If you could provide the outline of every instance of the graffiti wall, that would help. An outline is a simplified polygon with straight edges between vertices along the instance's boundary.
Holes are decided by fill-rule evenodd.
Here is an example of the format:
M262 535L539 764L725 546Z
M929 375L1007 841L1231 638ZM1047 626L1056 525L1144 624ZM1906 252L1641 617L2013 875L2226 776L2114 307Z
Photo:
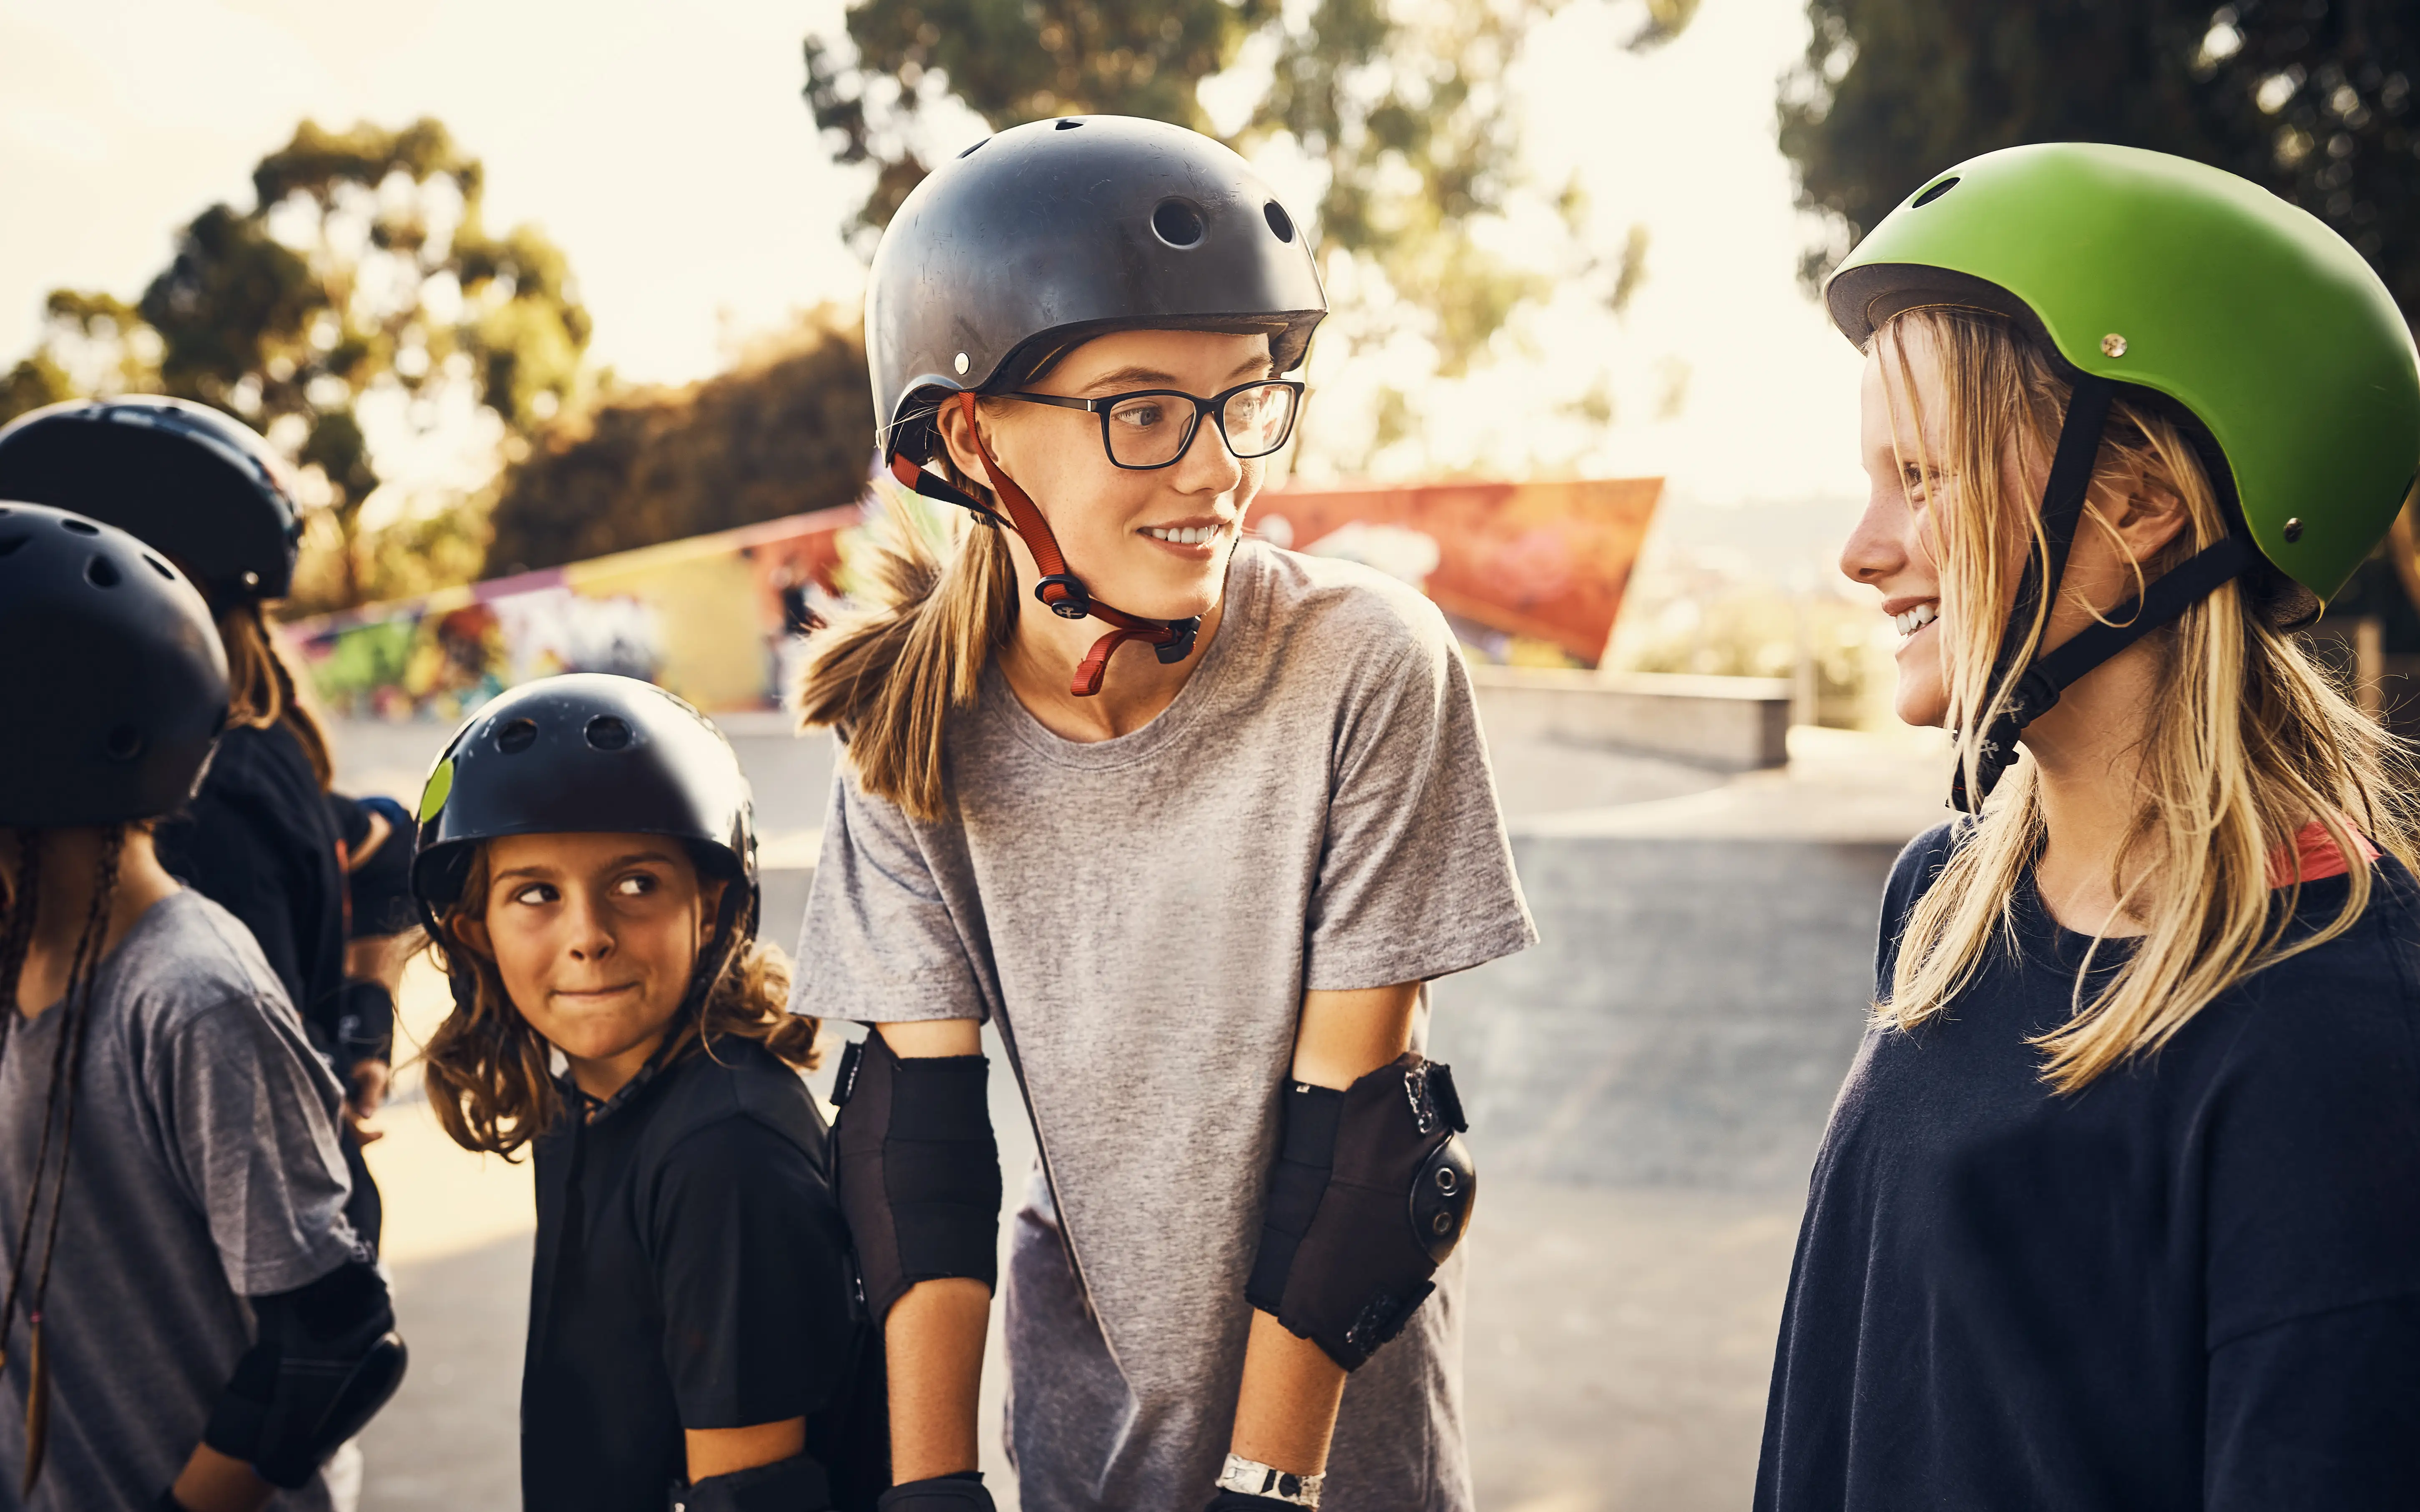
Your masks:
M1593 668L1603 654L1664 485L1653 478L1524 483L1466 483L1338 490L1290 489L1268 496L1254 506L1254 525L1265 537L1298 549L1360 561L1420 586L1454 621L1462 638L1492 659L1502 660L1511 643L1525 640L1554 648L1575 662Z
M324 707L352 717L457 719L513 684L566 671L611 671L650 679L711 712L775 707L804 644L795 632L812 610L843 598L845 558L862 537L861 510L853 506L805 515L288 625L284 632L308 667ZM1254 509L1252 528L1277 545L1358 561L1421 587L1449 613L1466 643L1495 660L1523 643L1590 667L1603 651L1661 489L1661 479L1531 484L1462 484L1348 490L1291 489L1267 496Z
M835 596L843 534L858 528L860 512L853 507L817 512L355 610L293 622L284 631L307 666L324 707L355 717L456 719L516 683L562 671L607 671L648 678L710 711L770 707L796 652L791 629L814 600Z

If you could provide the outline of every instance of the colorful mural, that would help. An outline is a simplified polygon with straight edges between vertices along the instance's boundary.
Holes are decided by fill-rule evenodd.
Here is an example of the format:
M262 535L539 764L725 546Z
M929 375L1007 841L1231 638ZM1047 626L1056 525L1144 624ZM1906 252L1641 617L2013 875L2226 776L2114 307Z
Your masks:
M818 609L842 600L845 556L861 535L861 508L818 512L287 625L284 633L308 667L324 707L350 717L457 719L518 682L566 671L612 671L651 679L709 712L775 707L804 644L796 632ZM1502 660L1507 645L1525 640L1591 667L1603 652L1663 484L1652 479L1536 484L1458 484L1343 490L1287 489L1256 504L1251 527L1274 544L1361 562L1424 588L1480 653Z
M795 654L791 630L816 602L835 598L843 535L860 525L860 510L849 507L799 516L287 625L284 633L306 664L324 707L355 717L458 719L510 685L561 671L597 671L649 678L710 711L770 707Z

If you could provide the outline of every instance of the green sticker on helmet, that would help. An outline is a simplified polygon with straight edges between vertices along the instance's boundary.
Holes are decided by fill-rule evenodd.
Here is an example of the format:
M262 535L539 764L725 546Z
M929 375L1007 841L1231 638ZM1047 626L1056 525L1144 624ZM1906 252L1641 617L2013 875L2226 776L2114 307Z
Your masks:
M454 775L454 762L449 758L439 763L432 772L424 789L418 808L418 821L423 824L429 823L441 812L449 795Z

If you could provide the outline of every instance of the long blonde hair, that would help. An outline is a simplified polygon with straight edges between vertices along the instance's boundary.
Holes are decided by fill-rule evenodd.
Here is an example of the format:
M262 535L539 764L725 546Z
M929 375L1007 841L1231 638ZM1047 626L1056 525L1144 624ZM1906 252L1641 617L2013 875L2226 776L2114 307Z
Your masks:
M2166 1043L2208 1003L2244 977L2344 933L2366 909L2374 884L2367 868L2354 866L2345 905L2316 930L2289 931L2301 884L2273 892L2271 858L2315 818L2348 855L2358 855L2355 827L2401 862L2413 860L2412 766L2402 747L2337 690L2296 638L2276 626L2250 585L2227 585L2145 640L2163 660L2162 694L2146 712L2134 809L2110 877L2120 908L2144 929L2100 991L2086 997L2102 934L2078 973L2070 1020L2034 1041L2045 1053L2044 1078L2064 1093ZM1875 334L1902 467L1936 435L1944 455L1924 458L1933 490L1929 527L1942 579L1945 675L1970 792L1980 741L2038 648L2052 606L2040 603L2024 628L2024 652L1994 687L1994 662L2023 563L2047 551L2038 501L2011 491L2013 478L2041 475L2071 391L2043 347L1997 314L1927 306L1896 316ZM1995 941L2013 949L2016 895L2046 836L2035 765L2012 767L1986 812L1965 824L1941 873L1907 916L1881 1022L1905 1029L1944 1011L1977 977ZM2158 409L2122 396L2113 405L2078 532L2116 532L2103 505L2146 483L2174 490L2189 519L2179 539L2151 561L2134 563L2138 586L2227 533L2227 517L2190 439ZM1906 347L1919 332L1939 361L1944 412L1927 426Z
M867 569L872 605L817 632L795 695L801 729L838 726L847 740L847 759L864 791L895 803L916 820L937 821L947 810L945 733L952 711L972 704L990 656L1014 633L1018 610L1015 567L1001 530L963 517L939 525L913 501L893 494L878 526ZM944 467L957 486L989 504L989 491Z
M302 747L322 791L333 782L332 746L318 717L302 692L302 687L268 625L259 603L244 603L224 611L215 621L228 661L230 691L229 724L263 729L283 723Z

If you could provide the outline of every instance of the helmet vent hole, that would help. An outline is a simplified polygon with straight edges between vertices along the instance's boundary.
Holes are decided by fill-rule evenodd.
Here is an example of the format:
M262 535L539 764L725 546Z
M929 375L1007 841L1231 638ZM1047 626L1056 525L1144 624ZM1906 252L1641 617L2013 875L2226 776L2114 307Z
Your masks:
M1067 131L1077 129L1084 123L1079 118L1060 118L1055 124L1055 130L1062 131Z
M1943 179L1925 190L1912 203L1911 208L1924 208L1944 196L1961 181L1957 175Z
M125 762L133 760L142 753L145 744L141 732L132 724L120 724L108 732L103 743L104 754L113 761Z
M979 139L956 155L960 160L971 155L981 147L988 138Z
M1272 231L1281 242L1290 243L1295 239L1295 226L1287 211L1275 199L1265 202L1264 208L1264 219Z
M531 718L521 717L509 721L498 731L494 742L501 752L511 754L526 750L535 742L538 733L536 724Z
M98 587L110 588L117 586L121 579L121 574L116 564L108 558L97 555L89 560L85 574L88 581Z
M0 557L6 557L22 548L30 537L23 533L15 533L0 537Z
M72 532L87 536L97 536L100 532L98 527L87 521L77 518L63 518L59 522L63 528Z
M599 714L589 720L584 731L586 741L592 748L601 750L619 750L630 745L632 733L628 724L618 717Z
M143 561L163 579L172 581L176 581L176 574L163 560L147 552L143 554Z
M1161 201L1153 213L1152 225L1158 238L1172 248L1190 248L1200 243L1206 231L1201 212L1191 205L1178 198Z

